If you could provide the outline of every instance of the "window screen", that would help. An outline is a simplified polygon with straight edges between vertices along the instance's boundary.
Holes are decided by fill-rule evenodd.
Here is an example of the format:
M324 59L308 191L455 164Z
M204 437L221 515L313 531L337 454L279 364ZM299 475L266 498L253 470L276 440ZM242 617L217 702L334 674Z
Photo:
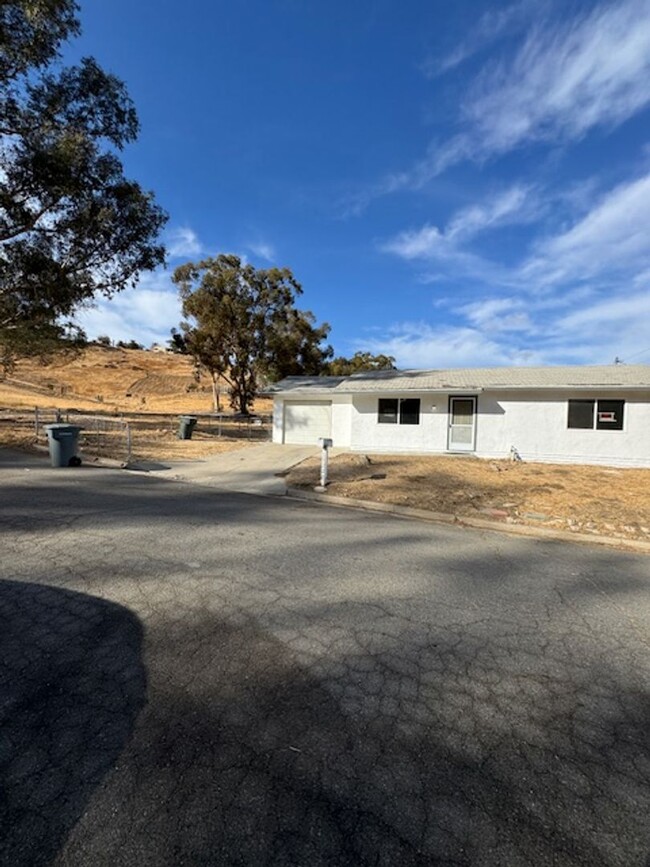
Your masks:
M597 405L596 428L599 430L623 430L623 415L624 401L620 400L599 400Z
M391 424L396 424L398 419L398 399L379 399L378 406L378 423Z
M400 424L416 425L419 424L420 416L420 399L402 399L400 402Z
M624 400L568 400L568 427L576 429L623 430L624 412Z
M388 399L384 398L378 400L378 423L389 424L417 425L420 421L420 399Z
M568 428L581 429L593 429L594 425L594 412L595 400L568 400Z

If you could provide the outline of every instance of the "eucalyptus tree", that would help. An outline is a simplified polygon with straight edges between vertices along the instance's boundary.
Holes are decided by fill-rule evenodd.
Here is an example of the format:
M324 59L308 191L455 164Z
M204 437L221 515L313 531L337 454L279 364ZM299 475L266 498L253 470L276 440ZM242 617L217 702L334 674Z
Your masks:
M103 70L93 58L84 58L76 66L63 67L58 60L62 42L79 33L78 4L72 0L4 0L0 7L0 341L6 359L15 353L30 353L55 344L68 333L66 322L78 308L100 294L108 296L136 283L141 272L153 269L164 262L165 250L156 239L167 218L152 195L126 176L118 153L137 138L139 127L136 110L122 81Z

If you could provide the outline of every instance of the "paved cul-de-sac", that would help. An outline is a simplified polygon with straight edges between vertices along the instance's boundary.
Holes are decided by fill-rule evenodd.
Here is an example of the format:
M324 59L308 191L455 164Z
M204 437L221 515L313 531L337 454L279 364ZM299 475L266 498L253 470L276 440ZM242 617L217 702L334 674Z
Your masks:
M609 549L533 540L220 490L112 470L89 469L51 470L40 461L6 456L0 462L0 862L3 867L54 864L60 867L145 865L374 865L480 865L484 867L648 867L650 855L650 558Z

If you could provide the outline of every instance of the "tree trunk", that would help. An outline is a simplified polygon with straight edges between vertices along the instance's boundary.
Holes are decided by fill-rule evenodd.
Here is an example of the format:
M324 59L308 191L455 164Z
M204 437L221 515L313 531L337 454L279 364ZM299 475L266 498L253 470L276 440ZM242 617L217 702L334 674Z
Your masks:
M213 404L215 412L221 412L220 393L220 388L218 384L218 375L213 372L211 373L213 396Z

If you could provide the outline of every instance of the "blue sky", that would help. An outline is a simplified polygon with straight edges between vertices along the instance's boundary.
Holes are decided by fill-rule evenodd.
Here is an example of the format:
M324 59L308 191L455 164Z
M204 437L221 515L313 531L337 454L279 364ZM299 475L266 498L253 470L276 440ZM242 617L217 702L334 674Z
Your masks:
M222 252L235 252L260 267L288 265L305 288L299 304L332 325L331 340L338 354L364 350L391 353L402 367L448 367L484 365L650 361L650 0L599 3L543 0L429 2L410 0L331 0L326 4L305 0L193 0L184 4L167 0L115 0L100 4L81 0L82 37L68 48L66 61L91 53L126 82L142 122L141 138L123 154L127 172L153 191L169 213L167 270L143 276L140 286L79 315L90 336L106 333L117 339L166 340L181 317L170 273L177 264Z

